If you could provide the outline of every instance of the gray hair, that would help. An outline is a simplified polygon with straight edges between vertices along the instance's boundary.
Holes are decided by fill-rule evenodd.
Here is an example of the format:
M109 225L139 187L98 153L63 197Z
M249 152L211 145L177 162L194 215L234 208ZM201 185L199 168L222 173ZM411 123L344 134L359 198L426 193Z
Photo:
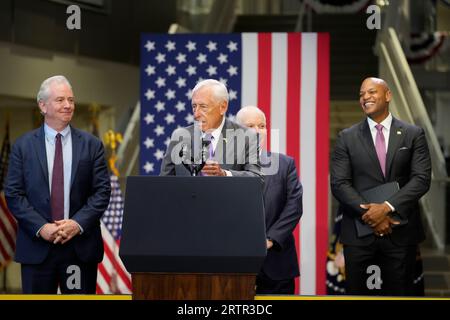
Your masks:
M52 83L60 83L67 84L72 90L72 87L66 77L65 77L61 75L57 75L46 79L43 81L37 94L37 100L38 104L41 101L45 101L49 98L50 94L49 90Z
M207 79L201 81L196 84L192 91L192 95L197 91L202 88L206 86L207 87L211 87L213 91L214 97L218 100L222 100L227 102L228 104L229 98L228 91L225 85L221 82L217 80L213 79Z
M260 114L263 116L264 120L265 121L266 121L266 117L263 111L257 107L255 106L245 106L241 108L236 115L236 122L241 125L244 126L245 126L244 121L245 123L245 115L251 112L255 112Z

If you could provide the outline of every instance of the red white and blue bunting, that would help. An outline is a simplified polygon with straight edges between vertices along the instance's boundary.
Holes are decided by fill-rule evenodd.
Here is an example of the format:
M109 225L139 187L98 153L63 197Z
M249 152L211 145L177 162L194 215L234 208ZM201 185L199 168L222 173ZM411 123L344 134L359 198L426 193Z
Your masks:
M427 33L415 34L411 36L410 44L410 48L405 53L407 58L410 63L423 63L433 57L444 53L449 51L449 36L444 32L440 32L439 31L432 33Z

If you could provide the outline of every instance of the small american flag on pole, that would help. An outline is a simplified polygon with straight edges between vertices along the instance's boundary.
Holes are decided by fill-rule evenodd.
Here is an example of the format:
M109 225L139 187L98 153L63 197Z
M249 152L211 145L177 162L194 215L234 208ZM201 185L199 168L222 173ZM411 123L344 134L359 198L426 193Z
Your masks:
M105 253L103 260L98 266L97 281L97 294L129 294L132 292L131 277L125 268L119 256L119 249L124 205L118 177L113 174L110 176L111 184L111 196L109 205L101 220L101 229Z
M12 259L15 252L15 248L17 229L17 222L9 210L6 203L3 191L3 187L8 165L10 151L9 130L9 125L7 122L6 127L4 140L2 144L0 155L0 269L8 264Z
M264 111L267 121L269 148L294 157L303 187L303 215L299 226L294 231L301 271L301 278L296 284L296 292L302 294L325 294L326 256L328 245L329 103L329 33L243 33L239 34L143 34L141 41L141 133L140 172L144 175L159 175L161 161L174 129L192 124L193 120L190 102L191 90L198 81L209 78L217 79L227 86L229 93L228 117L232 119L241 107L247 105L256 105ZM276 130L276 134L271 135L270 129Z

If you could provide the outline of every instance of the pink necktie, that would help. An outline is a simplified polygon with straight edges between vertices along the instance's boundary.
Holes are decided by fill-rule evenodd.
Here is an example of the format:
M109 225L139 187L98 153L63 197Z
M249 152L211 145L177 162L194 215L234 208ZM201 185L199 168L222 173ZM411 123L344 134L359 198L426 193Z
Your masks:
M61 139L62 136L59 132L56 136L55 148L55 152L52 177L51 190L51 207L52 219L55 221L64 219L64 179L62 146Z
M383 125L379 124L378 123L375 127L377 130L375 144L377 154L380 165L384 176L386 176L385 172L386 160L386 147L384 135L382 129L383 131Z

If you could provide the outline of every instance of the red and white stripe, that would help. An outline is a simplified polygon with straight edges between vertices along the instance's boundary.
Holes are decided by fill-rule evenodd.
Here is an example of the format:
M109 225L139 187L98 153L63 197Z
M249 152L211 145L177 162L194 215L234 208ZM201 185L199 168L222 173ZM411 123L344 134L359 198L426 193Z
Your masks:
M3 194L0 194L0 267L6 265L9 261L13 259L15 251L15 245L17 230L17 223L15 219L10 212L6 204Z
M131 277L124 266L118 254L119 248L119 244L113 237L101 221L101 229L105 252L103 260L98 268L97 279L97 294L131 294L132 290Z
M326 258L328 243L328 184L329 168L328 164L329 142L329 33L242 33L242 106L256 105L265 112L268 126L268 148L294 157L303 187L303 214L300 225L294 231L299 257L301 277L296 286L296 292L304 295L325 294Z

